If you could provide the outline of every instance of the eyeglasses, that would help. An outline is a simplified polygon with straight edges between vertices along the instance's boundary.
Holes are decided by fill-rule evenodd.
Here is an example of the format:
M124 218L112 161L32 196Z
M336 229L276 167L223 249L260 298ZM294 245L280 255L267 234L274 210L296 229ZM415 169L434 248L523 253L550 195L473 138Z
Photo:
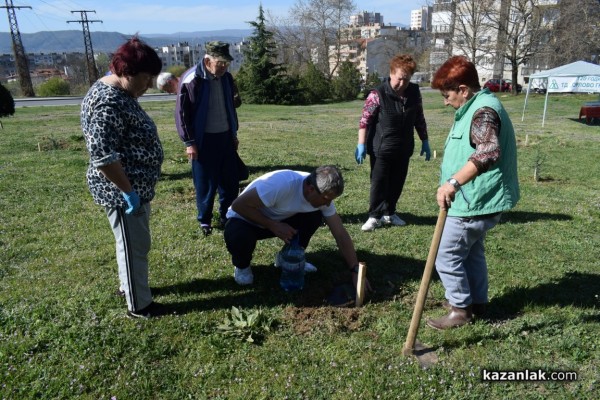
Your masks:
M214 60L215 64L219 67L228 67L230 64L230 62L226 61L220 61Z

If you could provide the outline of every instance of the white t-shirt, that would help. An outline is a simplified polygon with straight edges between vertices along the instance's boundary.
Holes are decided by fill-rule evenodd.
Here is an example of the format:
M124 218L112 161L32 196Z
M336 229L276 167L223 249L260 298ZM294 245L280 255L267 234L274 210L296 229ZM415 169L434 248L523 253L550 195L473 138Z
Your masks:
M332 201L329 206L325 205L317 208L313 207L305 198L303 194L303 182L310 173L288 170L278 170L263 175L251 182L245 189L242 194L255 188L259 197L266 207L260 211L268 218L277 221L281 221L294 215L300 213L306 213L320 210L325 218L336 214L336 209ZM235 217L245 219L230 208L227 213L227 218Z

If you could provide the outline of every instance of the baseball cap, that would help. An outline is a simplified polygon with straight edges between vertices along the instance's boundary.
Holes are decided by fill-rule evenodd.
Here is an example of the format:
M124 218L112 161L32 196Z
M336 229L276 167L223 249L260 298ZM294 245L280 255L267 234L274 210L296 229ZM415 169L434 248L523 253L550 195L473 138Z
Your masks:
M206 54L213 57L218 60L225 61L229 62L233 60L233 58L229 53L229 43L224 42L220 41L212 41L205 44Z

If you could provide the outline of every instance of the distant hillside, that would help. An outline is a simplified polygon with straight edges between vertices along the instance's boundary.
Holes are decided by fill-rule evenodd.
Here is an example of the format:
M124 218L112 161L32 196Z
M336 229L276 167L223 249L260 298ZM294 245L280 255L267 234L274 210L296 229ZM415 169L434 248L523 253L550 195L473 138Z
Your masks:
M29 34L21 33L21 39L26 53L41 53L84 52L83 32L76 30L66 30L62 31L46 31ZM162 46L182 42L187 42L191 44L202 43L213 40L220 40L230 42L239 42L253 32L248 29L230 29L228 30L188 32L182 32L171 34L157 34L139 35L142 39L152 46ZM91 39L94 52L112 52L130 36L116 32L91 32ZM0 54L12 54L12 42L10 32L0 32Z

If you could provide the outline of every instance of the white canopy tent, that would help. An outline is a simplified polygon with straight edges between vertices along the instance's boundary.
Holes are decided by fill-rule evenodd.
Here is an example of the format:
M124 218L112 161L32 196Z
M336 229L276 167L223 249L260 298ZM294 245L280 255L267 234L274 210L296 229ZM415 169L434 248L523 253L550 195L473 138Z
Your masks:
M546 92L543 115L542 126L544 126L549 92L558 93L600 93L600 65L595 64L583 61L578 61L569 64L532 74L529 79L523 111L522 120L523 121L528 98L531 86L534 80L543 81L542 85L546 86Z

